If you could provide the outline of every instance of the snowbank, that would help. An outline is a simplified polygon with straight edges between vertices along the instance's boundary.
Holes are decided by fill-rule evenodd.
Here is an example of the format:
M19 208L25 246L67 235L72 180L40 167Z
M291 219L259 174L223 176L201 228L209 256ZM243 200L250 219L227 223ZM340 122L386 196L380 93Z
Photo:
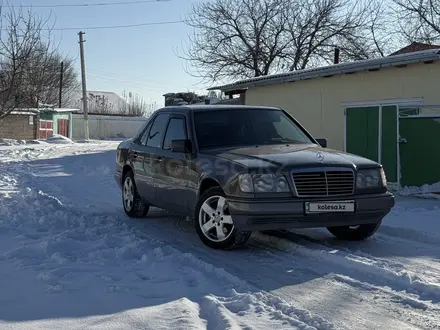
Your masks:
M64 136L56 134L54 134L54 135L50 137L45 139L31 140L26 140L4 139L0 139L0 146L20 146L29 145L48 144L46 143L55 144L70 144L74 143L72 140Z
M47 143L56 144L73 144L74 142L69 138L61 135L55 134L48 138L39 140Z
M404 187L397 192L401 196L415 196L431 198L436 198L440 199L440 194L436 194L436 193L440 193L440 182L433 184L430 185L426 184L420 187L410 186L409 186Z
M40 141L36 140L23 140L5 139L0 139L0 146L16 146L25 145L40 144Z

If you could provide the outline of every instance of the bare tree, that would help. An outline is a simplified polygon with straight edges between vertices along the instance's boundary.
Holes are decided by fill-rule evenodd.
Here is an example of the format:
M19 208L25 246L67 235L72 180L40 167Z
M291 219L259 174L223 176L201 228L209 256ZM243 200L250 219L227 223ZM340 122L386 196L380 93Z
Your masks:
M340 51L341 61L349 61L365 59L383 56L389 43L389 35L386 30L384 10L380 2L373 0L360 1L342 0L302 0L293 6L289 6L289 10L284 13L292 18L288 21L288 30L294 46L292 50L292 61L291 70L305 69L305 67L333 63L334 48L338 47Z
M285 36L286 17L281 14L285 8L286 0L215 0L208 2L202 2L194 5L186 20L187 24L193 28L194 32L189 41L189 46L184 57L195 69L193 75L215 81L225 78L235 78L256 77L278 71L281 67L285 67L287 63L286 49L292 44Z
M61 74L63 74L62 83L62 105L67 105L72 101L80 85L78 78L78 73L74 66L74 60L55 52L52 54L46 54L46 58L43 60L45 64L39 67L38 74L32 74L32 70L29 70L29 78L33 83L37 90L40 90L38 97L42 103L49 104L58 105L59 101L59 92L61 80ZM63 72L61 73L61 62L63 65Z
M99 94L95 94L89 91L88 96L88 109L90 113L109 114L115 111L115 104L112 104L107 96Z
M147 116L154 112L158 107L156 103L147 103L144 98L139 95L128 92L128 95L124 90L123 95L124 99L126 102L126 106L124 109L120 109L120 113L125 115L141 117L142 116Z
M53 105L58 105L59 101L59 97L61 80L61 62L63 62L62 97L62 104L66 104L71 101L74 92L79 86L78 76L77 72L74 68L74 61L66 57L64 57L54 50L49 49L47 45L44 44L39 47L34 49L29 57L28 61L24 65L23 76L25 89L21 89L21 104L28 106L35 106L36 102Z
M7 116L14 108L35 107L40 103L57 103L60 80L60 61L61 57L53 43L51 32L46 20L30 12L26 12L21 8L17 9L10 7L6 13L0 12L0 118ZM65 68L64 87L69 88L76 83L76 75L73 70L72 63L65 59L67 64Z
M433 43L440 41L440 0L393 0L395 4L400 31L407 42L420 41L420 42Z
M335 45L340 48L343 59L348 60L383 56L384 52L383 47L386 43L381 37L385 34L377 33L383 21L377 0L295 0L215 0L194 5L186 21L195 31L189 39L189 45L184 57L194 69L193 75L212 81L218 81L226 78L233 79L255 77L287 70L297 70L324 64L333 60L333 52Z
M359 60L386 56L396 45L395 33L392 33L392 30L389 18L393 15L385 5L380 0L376 2L374 0L369 3L368 10L366 14L367 19L360 27L353 29L353 33L346 34L337 37L337 43L340 47L342 60Z

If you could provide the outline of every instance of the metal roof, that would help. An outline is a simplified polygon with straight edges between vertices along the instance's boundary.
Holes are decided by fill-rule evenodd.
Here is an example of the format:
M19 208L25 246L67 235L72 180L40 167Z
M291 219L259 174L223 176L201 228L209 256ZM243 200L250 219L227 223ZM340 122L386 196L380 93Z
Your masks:
M211 87L207 90L220 90L224 92L233 90L239 88L247 88L251 87L284 83L330 76L347 74L364 71L378 70L383 68L396 67L411 64L421 63L440 60L440 49L434 49L390 56L347 63L343 63L322 67L293 71L284 73L257 77L238 81L234 83Z

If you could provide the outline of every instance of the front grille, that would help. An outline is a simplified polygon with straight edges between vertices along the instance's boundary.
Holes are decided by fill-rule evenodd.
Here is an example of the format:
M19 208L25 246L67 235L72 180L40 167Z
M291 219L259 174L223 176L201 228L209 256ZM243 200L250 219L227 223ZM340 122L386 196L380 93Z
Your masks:
M335 171L297 172L292 174L293 183L294 183L298 197L317 197L336 196L349 195L353 194L354 188L354 175L353 171Z

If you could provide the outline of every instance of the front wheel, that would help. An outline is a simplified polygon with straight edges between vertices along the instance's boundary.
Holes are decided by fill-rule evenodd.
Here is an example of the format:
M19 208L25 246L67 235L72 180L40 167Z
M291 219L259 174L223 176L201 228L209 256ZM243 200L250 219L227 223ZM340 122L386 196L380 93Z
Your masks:
M377 222L378 223L365 224L354 226L347 226L329 227L327 228L329 232L339 239L343 240L352 241L359 241L364 240L370 237L377 231L381 224L381 221Z
M252 232L246 231L238 231L234 225L233 218L229 212L228 205L225 195L220 187L213 187L204 192L200 197L196 207L195 222L196 231L204 244L215 249L232 249L245 244L251 235Z
M132 171L128 171L124 176L123 181L122 196L122 200L125 213L130 217L137 218L145 217L149 210L149 205L145 203L139 194L137 190L136 185L134 180L134 176Z

